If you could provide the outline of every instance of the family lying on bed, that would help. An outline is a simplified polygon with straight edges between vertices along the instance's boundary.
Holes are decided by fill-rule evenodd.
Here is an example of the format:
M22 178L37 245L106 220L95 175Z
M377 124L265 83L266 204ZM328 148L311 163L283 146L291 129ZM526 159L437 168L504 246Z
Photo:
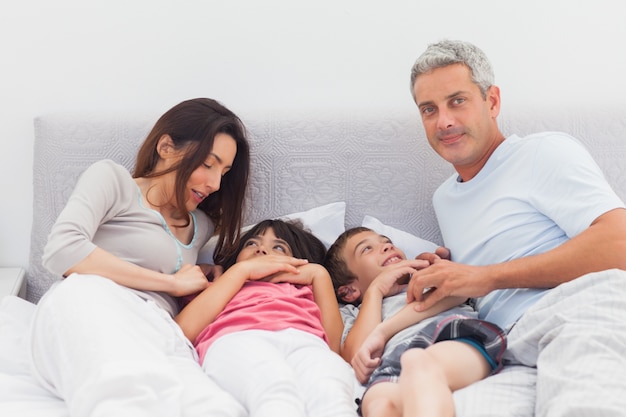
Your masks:
M97 162L85 171L54 226L42 260L47 269L65 277L39 301L32 326L32 363L39 380L66 402L71 416L131 415L136 416L354 416L353 379L369 385L359 403L364 416L454 415L463 416L507 415L558 416L619 414L624 408L626 329L622 319L626 301L626 209L583 146L565 134L551 132L505 139L497 125L501 97L484 52L466 42L444 41L429 46L412 67L411 88L431 147L456 169L457 174L443 183L432 198L446 247L410 261L388 238L363 228L346 230L329 249L296 223L268 219L239 237L250 158L244 125L235 114L213 99L195 99L180 103L161 116L138 151L134 173L110 161ZM196 265L198 253L212 235L218 236L213 265Z

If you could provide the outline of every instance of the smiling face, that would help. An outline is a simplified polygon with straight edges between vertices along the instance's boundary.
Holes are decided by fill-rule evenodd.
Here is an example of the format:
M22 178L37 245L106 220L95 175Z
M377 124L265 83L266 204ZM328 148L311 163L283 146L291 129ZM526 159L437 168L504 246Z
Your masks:
M398 248L393 245L390 239L373 231L366 231L355 234L348 239L343 250L343 257L349 270L358 278L354 285L358 288L361 294L364 294L366 290L374 279L388 266L406 259L405 254Z
M284 240L277 237L271 227L268 227L263 234L248 238L244 243L237 257L237 262L251 259L257 256L272 255L292 256L292 250L288 243Z
M443 158L453 164L463 181L468 181L478 173L496 148L504 139L497 126L496 120L500 107L500 96L498 87L492 85L486 92L486 98L482 95L478 86L472 81L470 69L462 64L454 64L432 70L418 76L413 87L414 97L420 112L427 137L432 148Z
M207 196L216 191L219 190L222 178L231 168L237 152L237 146L235 141L232 136L224 133L219 133L215 136L212 149L203 164L193 171L187 183L186 200L186 207L188 211L193 211Z

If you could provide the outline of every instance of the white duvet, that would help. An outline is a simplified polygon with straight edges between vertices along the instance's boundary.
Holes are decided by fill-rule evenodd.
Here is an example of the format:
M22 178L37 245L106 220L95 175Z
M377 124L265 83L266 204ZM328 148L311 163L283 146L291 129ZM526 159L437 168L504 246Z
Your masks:
M0 416L33 417L70 417L69 413L64 401L51 392L42 385L31 371L29 349L29 334L30 324L35 308L35 304L15 296L6 296L0 300ZM359 398L362 393L362 389L357 382L355 389L355 396Z
M57 417L69 417L69 413L63 401L42 386L31 372L29 356L29 336L30 322L36 305L15 296L5 296L0 302L0 416Z

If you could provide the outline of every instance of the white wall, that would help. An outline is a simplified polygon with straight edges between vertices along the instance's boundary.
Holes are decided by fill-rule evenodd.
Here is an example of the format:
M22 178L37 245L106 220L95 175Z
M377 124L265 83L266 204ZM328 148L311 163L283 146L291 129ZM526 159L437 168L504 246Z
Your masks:
M502 0L395 1L365 0L320 0L305 2L294 0L96 0L4 0L0 8L0 103L2 203L0 207L0 266L27 266L31 225L33 117L42 113L62 111L135 111L160 113L183 99L201 96L215 97L243 116L258 109L316 109L330 107L341 109L412 108L407 76L411 64L428 43L445 38L464 39L478 44L491 58L506 106L511 103L533 106L568 106L575 102L591 106L615 104L626 108L626 30L619 0L528 0L517 2Z

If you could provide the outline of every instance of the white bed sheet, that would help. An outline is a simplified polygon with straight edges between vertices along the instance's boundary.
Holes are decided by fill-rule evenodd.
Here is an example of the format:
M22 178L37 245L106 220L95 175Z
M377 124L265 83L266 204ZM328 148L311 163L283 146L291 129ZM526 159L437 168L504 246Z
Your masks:
M30 324L36 305L13 295L0 299L0 416L41 417L70 417L69 413L64 401L47 389L38 381L31 371L29 355L29 334ZM363 392L363 387L355 381L355 397L360 397Z
M5 296L0 302L0 416L55 417L69 417L69 413L63 401L41 385L31 372L29 356L29 332L30 324L36 305L15 296Z

